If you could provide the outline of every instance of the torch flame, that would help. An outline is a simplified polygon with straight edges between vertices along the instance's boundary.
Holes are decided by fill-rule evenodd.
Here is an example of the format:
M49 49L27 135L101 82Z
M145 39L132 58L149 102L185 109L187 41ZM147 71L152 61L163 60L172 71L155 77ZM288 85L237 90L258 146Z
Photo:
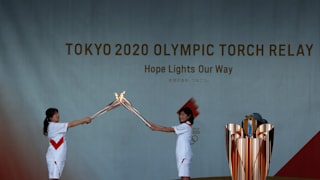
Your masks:
M119 100L119 96L118 96L117 92L114 93L116 100Z
M124 97L125 91L122 91L124 92L120 93L119 101L122 102L122 101Z
M121 92L119 96L117 92L114 93L116 100L117 101L122 102L124 98L125 91L122 92L122 94Z

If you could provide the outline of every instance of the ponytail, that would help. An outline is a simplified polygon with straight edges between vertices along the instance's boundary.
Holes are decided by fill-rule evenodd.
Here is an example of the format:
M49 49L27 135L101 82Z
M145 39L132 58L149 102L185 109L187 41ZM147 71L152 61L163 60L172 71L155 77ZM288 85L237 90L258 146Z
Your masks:
M44 119L43 126L43 135L47 136L48 135L48 131L49 119L47 117Z
M45 115L46 113L46 118L44 119L43 126L43 135L47 136L48 134L48 128L50 120L49 118L54 117L52 116L56 113L58 113L58 109L54 108L49 108L48 110L47 108Z

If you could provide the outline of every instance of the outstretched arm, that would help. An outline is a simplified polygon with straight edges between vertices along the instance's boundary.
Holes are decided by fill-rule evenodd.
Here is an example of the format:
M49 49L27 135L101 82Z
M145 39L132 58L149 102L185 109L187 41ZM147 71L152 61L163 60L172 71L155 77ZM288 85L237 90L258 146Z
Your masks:
M83 124L88 124L93 120L91 119L93 118L87 117L82 119L76 120L73 121L68 123L68 128L70 128Z
M149 121L147 122L149 122L151 126L150 127L151 130L156 131L167 132L172 133L170 132L175 132L174 128L171 127L167 127L154 124Z

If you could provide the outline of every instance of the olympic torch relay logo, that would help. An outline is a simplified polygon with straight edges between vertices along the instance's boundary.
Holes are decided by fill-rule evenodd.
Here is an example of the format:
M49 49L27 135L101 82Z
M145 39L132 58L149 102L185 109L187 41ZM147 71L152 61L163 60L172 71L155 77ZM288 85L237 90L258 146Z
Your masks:
M200 128L194 127L192 129L192 134L191 145L195 144L199 139L200 132Z

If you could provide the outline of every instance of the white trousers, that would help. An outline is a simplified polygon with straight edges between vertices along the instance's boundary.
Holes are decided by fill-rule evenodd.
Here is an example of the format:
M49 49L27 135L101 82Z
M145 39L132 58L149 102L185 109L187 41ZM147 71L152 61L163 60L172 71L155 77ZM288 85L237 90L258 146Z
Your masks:
M64 166L65 161L47 161L48 170L49 174L49 179L60 179L60 177L62 173Z

